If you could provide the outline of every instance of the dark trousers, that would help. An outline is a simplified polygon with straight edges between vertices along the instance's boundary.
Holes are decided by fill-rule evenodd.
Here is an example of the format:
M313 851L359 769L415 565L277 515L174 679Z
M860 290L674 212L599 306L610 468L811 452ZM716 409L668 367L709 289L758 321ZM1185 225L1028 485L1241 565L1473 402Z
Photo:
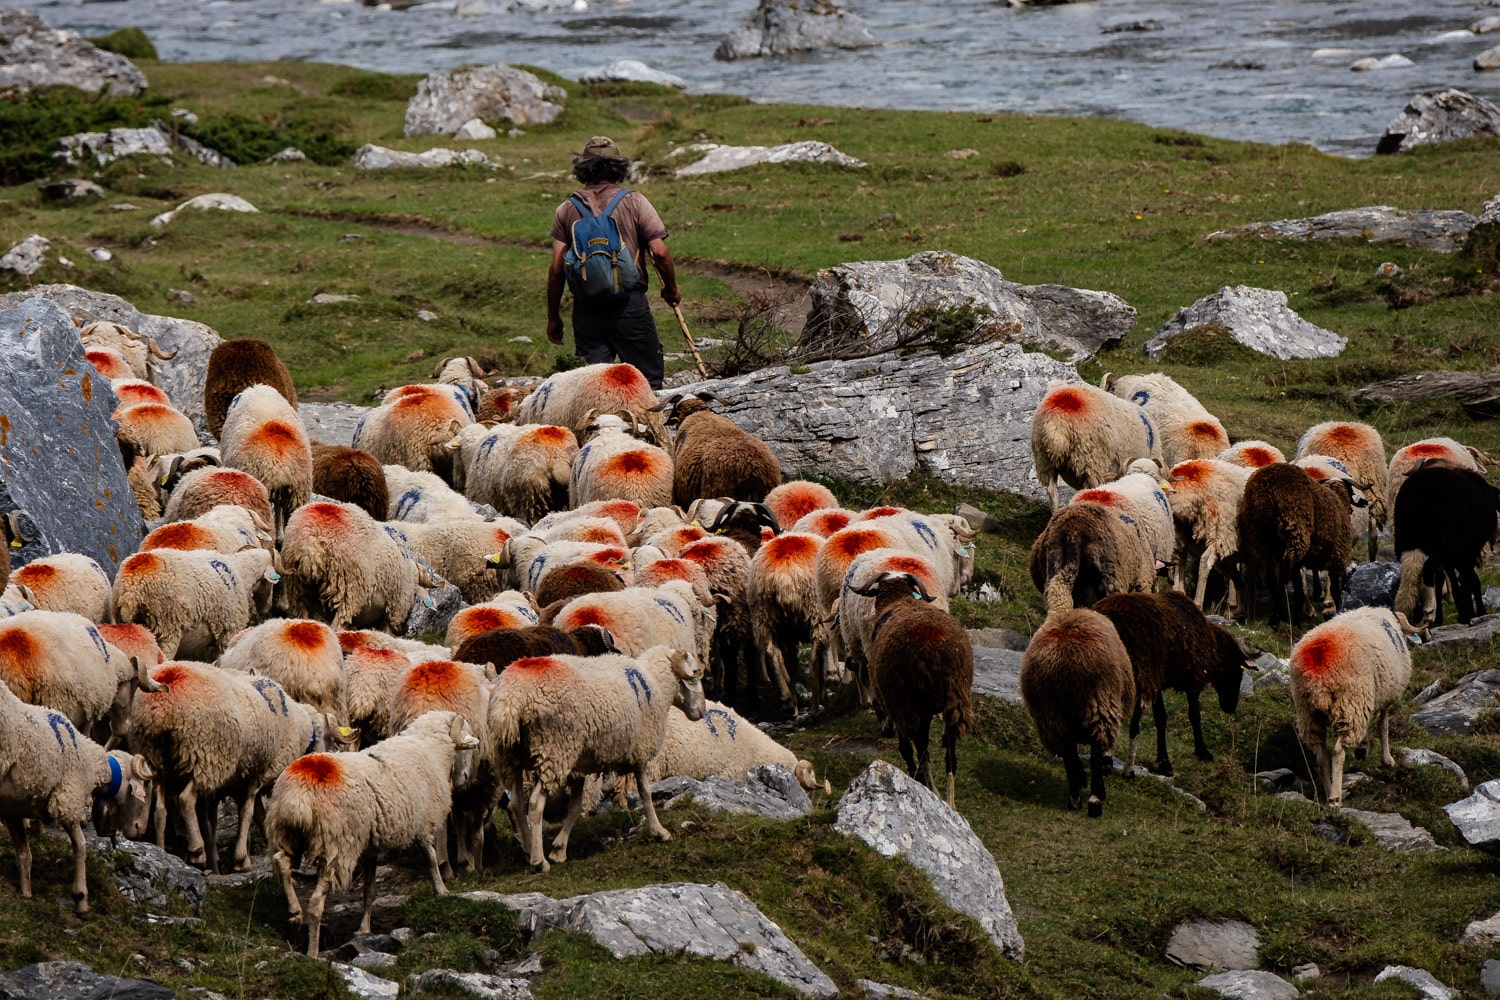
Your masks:
M637 368L655 390L661 388L664 375L663 351L645 292L635 288L622 302L599 305L574 299L572 322L576 354L592 364L613 362L616 358Z

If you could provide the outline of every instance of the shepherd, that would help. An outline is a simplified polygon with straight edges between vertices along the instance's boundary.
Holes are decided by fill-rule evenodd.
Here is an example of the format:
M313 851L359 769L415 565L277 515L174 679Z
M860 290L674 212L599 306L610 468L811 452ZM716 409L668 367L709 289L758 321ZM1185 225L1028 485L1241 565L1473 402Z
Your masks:
M619 360L637 367L654 389L661 389L664 372L663 351L647 299L648 275L645 257L648 252L662 281L661 297L674 309L681 301L673 260L665 242L668 233L656 209L642 194L622 187L631 163L609 137L595 136L573 159L573 176L585 186L557 207L551 231L553 250L547 285L547 338L555 345L565 343L561 307L565 283L573 295L572 324L576 354L591 364Z

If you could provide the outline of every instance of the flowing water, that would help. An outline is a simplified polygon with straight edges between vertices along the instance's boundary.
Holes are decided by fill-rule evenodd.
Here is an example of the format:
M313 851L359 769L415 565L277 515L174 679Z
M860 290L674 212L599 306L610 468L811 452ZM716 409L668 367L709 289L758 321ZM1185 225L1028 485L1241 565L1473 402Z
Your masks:
M488 62L533 63L572 78L588 67L630 57L687 79L692 90L738 93L760 100L851 106L1051 113L1108 116L1235 139L1305 143L1346 155L1368 155L1386 124L1415 92L1457 87L1500 102L1500 71L1477 73L1470 67L1475 54L1500 43L1500 33L1473 36L1464 29L1485 16L1500 16L1499 0L1358 0L1109 0L1014 10L999 0L848 0L883 44L876 49L724 63L711 58L719 39L750 13L754 0L586 0L586 9L507 9L504 0L438 0L400 11L316 0L32 0L26 5L55 25L94 34L133 24L146 30L165 60L323 60L383 71L423 73ZM1415 65L1370 72L1350 72L1354 59L1406 55ZM1137 22L1155 22L1156 30L1109 30Z

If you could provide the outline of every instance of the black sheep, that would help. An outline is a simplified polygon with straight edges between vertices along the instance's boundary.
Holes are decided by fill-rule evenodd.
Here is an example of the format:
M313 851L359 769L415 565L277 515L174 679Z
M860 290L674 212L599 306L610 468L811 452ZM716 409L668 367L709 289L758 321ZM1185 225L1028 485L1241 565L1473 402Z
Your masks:
M762 542L762 526L769 527L774 535L780 533L780 526L775 516L764 503L751 503L734 501L724 505L707 529L710 533L723 535L740 543L750 556L754 556Z
M1419 580L1432 590L1435 624L1442 624L1441 590L1435 586L1445 575L1451 587L1460 623L1467 623L1482 610L1482 590L1476 570L1484 549L1496 536L1500 490L1488 483L1480 473L1448 466L1424 464L1413 470L1397 493L1394 514L1395 550L1401 565L1401 580L1395 605L1414 623L1422 623L1428 609L1417 607L1416 597Z
M465 638L453 653L454 660L466 663L491 664L500 672L517 660L528 657L561 654L584 656L596 656L619 652L610 633L600 626L590 625L566 631L541 625L522 628L504 628L492 630Z

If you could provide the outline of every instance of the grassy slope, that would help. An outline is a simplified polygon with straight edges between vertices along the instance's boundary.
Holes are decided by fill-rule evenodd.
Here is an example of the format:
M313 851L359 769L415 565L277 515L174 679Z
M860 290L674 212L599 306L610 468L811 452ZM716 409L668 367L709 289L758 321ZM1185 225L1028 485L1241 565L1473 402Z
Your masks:
M1168 135L1124 122L769 106L634 87L581 89L557 124L477 145L514 170L376 174L310 165L252 166L232 171L114 164L100 180L143 211L43 207L34 186L0 190L0 239L44 232L79 266L42 275L124 294L142 309L198 318L227 335L260 335L276 343L304 388L355 399L431 370L411 354L488 353L515 370L549 371L556 353L541 340L542 244L552 207L567 193L567 152L602 131L658 164L674 144L703 140L766 143L820 137L872 164L869 171L769 167L696 180L653 179L648 190L673 229L692 320L713 315L734 296L703 260L806 272L853 257L884 258L940 247L985 259L1016 280L1110 289L1140 309L1137 331L1084 375L1149 369L1137 348L1172 311L1226 283L1284 288L1306 318L1351 337L1343 358L1288 364L1213 346L1162 365L1219 414L1236 437L1265 437L1289 449L1304 426L1334 416L1365 416L1396 442L1442 432L1494 451L1500 435L1444 402L1357 412L1345 392L1372 379L1424 367L1485 368L1496 363L1492 300L1483 296L1439 299L1394 312L1372 277L1379 262L1394 259L1418 279L1441 279L1452 259L1412 249L1340 243L1201 242L1215 228L1368 204L1477 210L1500 174L1500 143L1462 144L1398 158L1348 162L1299 147L1271 147ZM1439 809L1461 793L1443 772L1364 767L1375 778L1348 794L1353 807L1399 808L1451 850L1434 856L1394 858L1355 829L1354 846L1334 846L1314 832L1317 806L1276 801L1255 789L1252 772L1284 765L1305 773L1284 690L1252 698L1233 721L1207 711L1213 765L1193 760L1181 700L1171 702L1177 783L1210 804L1205 816L1153 781L1111 783L1106 819L1092 824L1064 809L1062 769L1041 752L1019 707L984 703L979 731L961 747L959 806L997 857L1029 947L1024 967L999 959L910 872L832 834L829 807L794 825L735 820L692 810L670 814L673 844L625 843L619 816L586 821L574 837L573 860L541 879L513 859L455 887L566 893L670 879L721 879L749 893L846 991L861 976L901 983L935 996L1185 997L1194 978L1161 958L1171 926L1187 917L1244 918L1261 928L1266 963L1282 972L1311 959L1333 970L1313 996L1398 997L1400 988L1363 985L1386 961L1422 965L1452 984L1473 990L1480 957L1455 947L1464 923L1500 909L1492 861L1459 845ZM150 930L95 872L96 916L82 922L59 910L63 851L50 841L37 860L38 900L0 908L0 964L11 967L55 955L238 996L319 996L338 991L318 966L287 954L283 904L267 885L214 892L205 929ZM314 64L146 65L153 87L201 114L296 115L325 122L343 137L413 150L441 143L400 138L402 107L415 81ZM1000 605L958 605L966 622L1032 629L1041 619L1023 558L1046 513L1027 503L917 480L887 488L836 484L850 504L886 500L937 511L963 499L1001 512L1007 534L981 545L979 574L1008 597ZM542 996L773 995L766 981L717 964L674 960L613 961L584 940L559 935L546 941ZM416 894L402 921L437 932L408 960L480 968L487 948L518 954L512 923L491 908L431 900L418 867L404 858L392 878ZM896 758L868 716L843 710L791 738L841 789L873 754ZM1475 782L1500 775L1500 737L1432 740L1402 718L1397 743L1430 745L1462 762ZM191 195L229 189L261 207L260 216L184 215L161 234L146 227L150 215ZM1491 663L1490 651L1419 655L1412 690ZM409 220L497 242L445 243L361 224L369 216ZM317 291L360 294L357 306L307 306ZM0 852L0 884L15 885L14 855ZM107 245L116 260L95 265L82 249ZM1289 635L1257 637L1284 654Z

